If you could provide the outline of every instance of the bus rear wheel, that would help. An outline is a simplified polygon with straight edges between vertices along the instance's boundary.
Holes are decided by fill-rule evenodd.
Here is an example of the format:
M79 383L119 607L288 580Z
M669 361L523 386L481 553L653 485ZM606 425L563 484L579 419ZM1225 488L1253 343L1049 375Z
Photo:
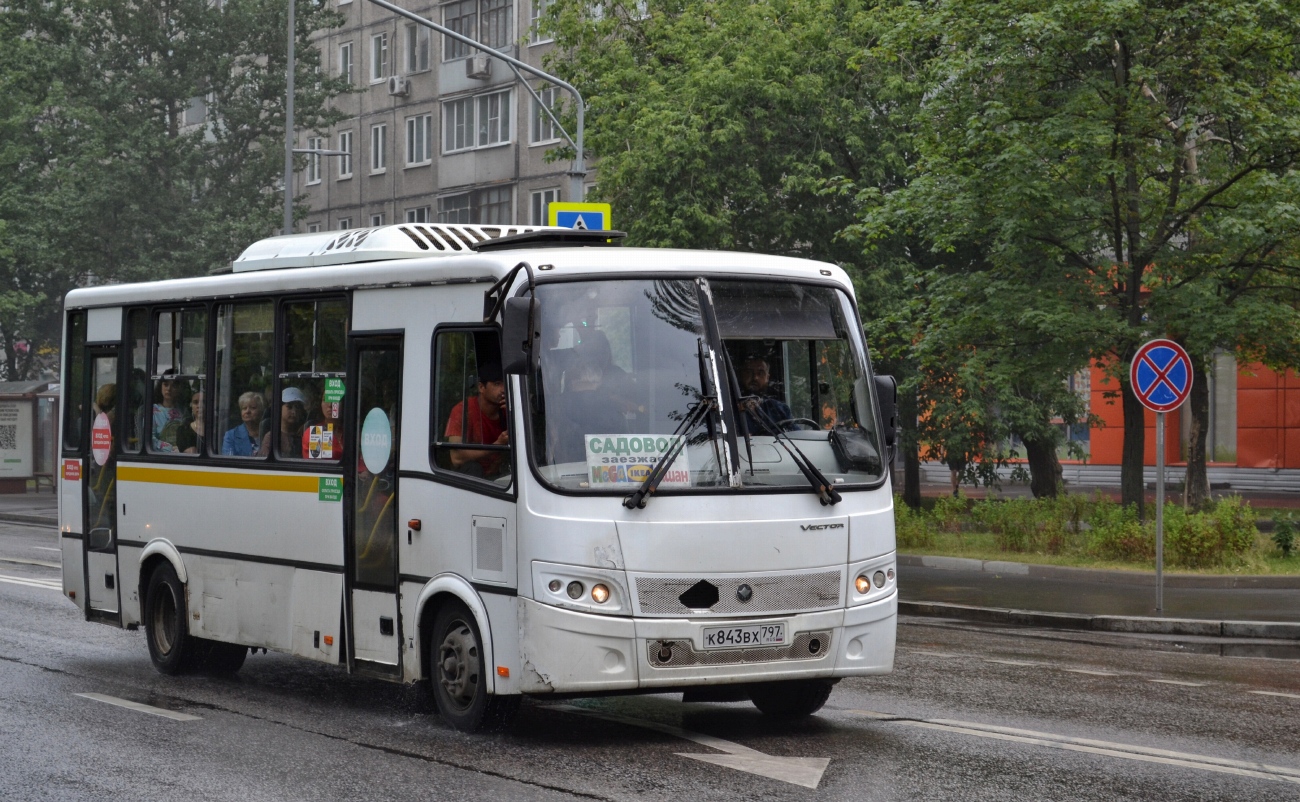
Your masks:
M487 679L481 636L473 616L463 603L449 600L436 613L430 647L432 691L442 718L455 729L468 732L502 729L509 724L518 708L520 696L498 696L487 693Z
M173 675L182 673L192 666L197 640L188 633L185 589L171 564L163 562L152 572L146 591L144 620L151 659L156 669L162 674Z
M831 680L795 680L755 684L750 689L750 699L761 712L769 716L788 719L807 717L820 710L828 699L835 682Z

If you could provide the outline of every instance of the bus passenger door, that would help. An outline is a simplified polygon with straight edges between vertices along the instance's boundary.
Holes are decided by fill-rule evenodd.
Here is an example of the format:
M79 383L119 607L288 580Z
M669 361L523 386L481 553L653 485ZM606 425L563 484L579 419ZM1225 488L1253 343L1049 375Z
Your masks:
M91 347L87 352L90 374L84 385L90 396L81 402L88 413L89 437L83 439L83 463L86 467L83 502L85 557L88 616L116 619L120 611L117 558L117 525L116 464L121 426L118 417L126 399L118 387L118 357L116 348Z
M399 426L402 355L400 336L371 336L351 338L348 377L353 386L346 389L351 400L345 443L356 444L347 457L349 509L345 536L347 540L347 610L351 666L367 671L400 675L402 635L398 606L397 511Z

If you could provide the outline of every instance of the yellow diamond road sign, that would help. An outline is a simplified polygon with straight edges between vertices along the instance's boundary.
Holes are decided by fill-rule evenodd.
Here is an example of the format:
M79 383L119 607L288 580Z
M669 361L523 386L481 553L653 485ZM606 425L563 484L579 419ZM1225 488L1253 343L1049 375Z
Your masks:
M604 203L551 202L548 206L548 225L577 229L592 230L611 230L611 204Z

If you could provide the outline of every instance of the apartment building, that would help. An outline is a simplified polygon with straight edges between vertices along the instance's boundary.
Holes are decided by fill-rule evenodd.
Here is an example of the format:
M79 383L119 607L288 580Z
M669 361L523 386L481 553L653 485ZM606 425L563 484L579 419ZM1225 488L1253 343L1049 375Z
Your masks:
M347 21L339 28L320 32L315 42L322 52L321 69L345 77L357 91L337 97L333 103L349 116L327 132L299 131L297 148L348 151L348 156L309 156L307 167L295 175L295 195L305 197L311 213L299 225L299 231L322 231L407 222L545 224L548 203L571 200L570 160L546 162L545 152L562 144L562 134L507 64L363 0L332 0ZM394 0L408 10L538 68L551 44L534 33L535 22L549 0L454 0L430 3L423 0ZM546 104L561 102L562 91L525 75Z

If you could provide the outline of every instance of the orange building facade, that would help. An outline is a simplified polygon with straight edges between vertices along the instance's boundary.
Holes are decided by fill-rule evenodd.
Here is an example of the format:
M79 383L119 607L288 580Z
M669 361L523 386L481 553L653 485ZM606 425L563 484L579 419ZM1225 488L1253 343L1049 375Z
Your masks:
M1238 366L1229 354L1220 354L1208 375L1197 375L1194 380L1210 382L1210 421L1207 454L1210 467L1281 469L1300 469L1300 377L1293 369L1280 374L1256 363ZM1095 363L1089 371L1089 408L1105 425L1090 427L1087 436L1088 463L1094 465L1121 465L1123 442L1123 412L1117 382ZM1171 466L1184 464L1189 427L1187 405L1166 415L1166 463ZM1146 411L1145 465L1155 465L1155 413Z

